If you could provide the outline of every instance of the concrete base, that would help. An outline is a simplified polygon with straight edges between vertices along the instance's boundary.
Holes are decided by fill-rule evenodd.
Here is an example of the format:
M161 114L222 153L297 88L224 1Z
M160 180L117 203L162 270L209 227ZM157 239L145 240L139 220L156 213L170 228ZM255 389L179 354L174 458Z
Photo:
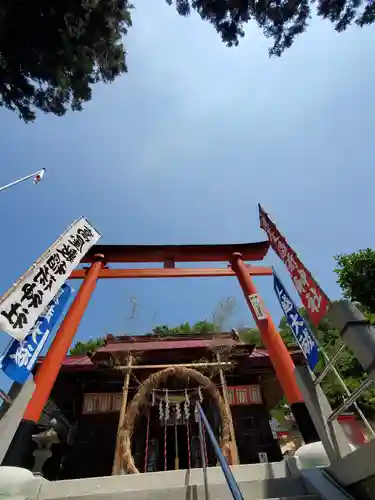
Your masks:
M27 486L30 481L33 481L33 474L29 470L16 467L12 467L0 466L0 497L10 498L14 495L19 495L23 490L23 488Z
M205 494L202 469L172 471L120 476L50 482L42 478L36 478L23 489L24 496L29 500L119 500L125 498L129 500L205 500ZM324 479L320 470L316 469L320 477L316 478L314 486L307 486L299 468L300 464L294 458L283 462L248 465L232 466L231 469L238 484L245 500L264 500L268 499L299 500L348 500L339 492L332 497L332 488L327 496L320 494L320 490L324 491ZM232 496L220 467L211 467L207 469L210 499L218 500L232 500Z

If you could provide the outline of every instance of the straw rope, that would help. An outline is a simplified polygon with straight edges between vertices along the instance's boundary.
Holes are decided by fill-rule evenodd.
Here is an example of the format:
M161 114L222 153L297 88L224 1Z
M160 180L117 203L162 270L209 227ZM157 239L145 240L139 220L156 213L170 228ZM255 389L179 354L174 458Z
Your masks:
M149 436L150 418L150 411L148 408L147 419L146 436L145 453L144 468L144 472L147 472L148 460L149 441Z
M123 468L125 472L135 474L139 472L135 465L131 450L131 439L137 418L141 412L142 408L147 404L149 394L153 389L157 389L169 378L173 376L182 379L188 379L189 377L197 382L203 390L207 392L217 403L221 417L221 449L224 457L227 457L229 450L229 420L222 397L213 382L201 373L193 369L184 367L173 367L173 366L150 375L142 384L132 401L125 417L123 426L120 433L120 452Z

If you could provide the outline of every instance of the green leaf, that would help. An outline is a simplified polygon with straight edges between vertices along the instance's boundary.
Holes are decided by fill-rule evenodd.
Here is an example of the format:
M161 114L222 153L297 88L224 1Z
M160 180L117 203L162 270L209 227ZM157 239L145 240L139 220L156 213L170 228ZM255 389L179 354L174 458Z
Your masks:
M131 25L130 6L127 0L78 0L74 2L62 0L24 2L20 0L0 3L0 105L18 113L26 123L35 119L37 110L62 116L69 110L82 110L84 104L91 99L93 84L99 82L111 82L118 76L127 71L126 56L123 39Z
M371 322L375 319L371 316L375 314L375 250L369 248L348 254L342 254L335 256L337 266L335 270L338 277L337 281L343 291L344 296L352 301L357 303L368 316Z

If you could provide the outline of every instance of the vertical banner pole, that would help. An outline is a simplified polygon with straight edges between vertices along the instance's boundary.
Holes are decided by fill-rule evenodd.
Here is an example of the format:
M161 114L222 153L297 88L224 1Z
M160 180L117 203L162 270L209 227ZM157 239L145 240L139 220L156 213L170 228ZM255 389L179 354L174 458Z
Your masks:
M132 363L132 354L129 354L128 356L126 373L124 379L121 407L120 411L118 427L116 439L114 461L112 471L112 475L120 474L121 470L121 456L120 454L121 450L120 446L121 442L121 434L125 419L128 395L129 384L130 380Z

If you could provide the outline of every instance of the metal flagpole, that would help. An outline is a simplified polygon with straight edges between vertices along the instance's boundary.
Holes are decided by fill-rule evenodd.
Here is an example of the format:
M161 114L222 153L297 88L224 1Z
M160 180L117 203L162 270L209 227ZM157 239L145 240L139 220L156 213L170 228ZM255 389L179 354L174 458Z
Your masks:
M43 171L44 174L45 170L46 169L39 169L39 170L35 172L17 180L10 183L1 187L0 188L0 192L5 190L13 186L29 179L35 177Z

